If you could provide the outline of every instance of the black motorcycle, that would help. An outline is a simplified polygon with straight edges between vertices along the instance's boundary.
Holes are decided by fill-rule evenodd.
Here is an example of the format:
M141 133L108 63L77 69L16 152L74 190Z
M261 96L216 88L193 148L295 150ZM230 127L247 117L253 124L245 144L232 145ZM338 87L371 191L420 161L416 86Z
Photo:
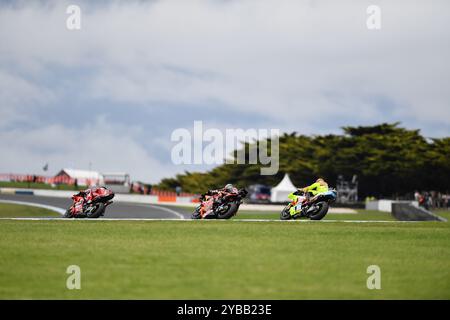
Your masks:
M203 194L200 198L200 204L195 210L191 217L193 219L229 219L234 216L237 212L244 199L248 193L246 189L241 189L236 193L230 193L223 195L218 194L214 195Z

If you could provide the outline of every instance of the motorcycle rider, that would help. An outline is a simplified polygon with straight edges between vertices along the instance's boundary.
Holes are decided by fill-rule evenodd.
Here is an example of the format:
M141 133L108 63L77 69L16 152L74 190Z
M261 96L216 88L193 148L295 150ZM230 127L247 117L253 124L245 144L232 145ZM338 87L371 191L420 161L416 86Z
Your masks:
M227 197L231 194L235 194L239 192L239 190L231 184L226 184L223 188L219 189L213 189L206 191L208 192L203 195L206 196L210 196L219 195L214 201L212 208L204 215L208 215L211 211L214 208L222 202L226 200Z
M76 194L83 197L83 206L90 203L92 196L92 194L96 188L97 187L92 187L94 188L89 188L84 190L80 190L78 194Z
M223 187L225 188L218 189L214 189L208 190L208 192L204 195L209 196L219 195L219 196L215 202L216 203L221 200L225 200L229 194L235 194L239 192L239 190L231 184L227 184Z
M227 184L223 187L225 188L217 189L212 189L207 191L206 195L210 195L209 196L222 193L223 194L238 193L238 189L236 188L231 184Z
M317 195L328 191L328 183L322 178L318 178L315 183L314 183L309 186L303 188L299 188L298 191L303 192L305 193L305 197L299 198L298 204L294 207L291 207L290 210L291 215L294 215L300 212L302 207L312 201L314 201ZM311 194L314 197L310 198Z
M309 186L299 189L299 191L304 191L302 192L313 194L311 195L315 196L320 193L322 193L328 191L328 185L326 181L322 178L318 178L316 181L316 182Z

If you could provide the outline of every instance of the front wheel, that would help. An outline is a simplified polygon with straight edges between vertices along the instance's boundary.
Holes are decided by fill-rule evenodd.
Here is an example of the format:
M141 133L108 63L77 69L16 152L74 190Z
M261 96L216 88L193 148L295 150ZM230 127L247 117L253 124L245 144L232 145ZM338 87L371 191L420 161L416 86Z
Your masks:
M329 204L326 202L322 201L315 204L313 205L317 207L317 209L308 217L312 220L320 220L324 218L327 213L329 209Z
M290 220L292 217L290 213L290 205L287 205L282 211L280 214L280 220Z
M198 206L195 210L193 214L191 215L191 219L201 219L200 209L201 207L202 206Z
M72 209L72 206L70 206L66 211L63 216L63 218L72 218L72 211L71 213Z

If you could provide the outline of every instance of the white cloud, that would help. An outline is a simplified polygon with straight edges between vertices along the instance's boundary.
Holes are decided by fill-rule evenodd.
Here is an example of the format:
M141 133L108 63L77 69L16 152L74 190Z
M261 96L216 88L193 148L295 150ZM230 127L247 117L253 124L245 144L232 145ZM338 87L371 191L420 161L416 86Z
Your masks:
M450 115L447 105L450 95L445 89L450 83L450 74L447 59L450 53L450 43L439 39L449 38L448 18L448 1L435 2L432 6L425 2L382 2L382 31L370 31L365 28L366 3L319 1L267 1L171 1L119 3L93 7L87 2L82 4L82 30L78 32L65 30L65 5L60 2L43 9L36 6L2 12L3 30L1 34L2 43L9 43L6 56L25 66L43 63L75 68L88 65L96 68L96 72L88 80L91 94L96 97L107 97L112 100L133 102L160 101L197 103L212 100L220 101L238 110L246 109L267 112L277 119L292 120L292 108L302 110L302 116L315 114L312 109L333 114L355 117L355 110L361 110L362 98L368 95L382 95L399 102L399 114L408 114L426 121L441 121ZM344 101L340 109L324 95L328 90ZM177 72L164 66L175 66L184 71ZM430 112L423 114L424 103ZM211 75L200 77L199 72Z
M0 68L0 129L15 121L28 121L27 113L28 109L38 106L42 107L49 103L53 102L56 98L52 92L33 83L22 77L3 72Z
M86 101L105 101L131 107L152 108L156 105L187 107L179 115L181 121L186 115L198 114L199 121L207 114L213 114L217 105L228 108L236 118L244 113L266 116L268 127L310 133L335 132L339 125L377 123L383 121L401 121L414 128L418 126L429 135L448 135L450 126L450 67L448 60L450 53L450 3L446 1L378 1L382 15L382 30L369 32L366 27L366 8L372 1L280 1L270 0L250 1L171 1L108 2L94 5L91 1L78 1L82 11L82 30L69 32L65 26L67 1L32 2L26 1L14 6L0 5L0 43L4 44L0 50L0 97L8 102L2 104L0 125L16 121L19 116L27 118L21 111L25 104L35 109L47 104L63 106L74 97L81 97ZM143 159L148 152L132 134L125 134L127 141ZM131 161L120 157L110 159L111 163L134 168ZM151 137L156 144L163 145L169 135ZM233 119L217 119L221 125L233 124ZM104 139L116 140L115 132L108 132ZM61 154L59 162L68 161L69 157ZM21 140L21 148L27 146L26 140ZM6 162L2 158L0 165L6 168ZM255 127L249 117L248 127ZM183 168L171 168L173 173ZM174 118L174 129L178 127Z
M93 169L101 172L114 171L128 171L133 179L142 179L143 181L156 182L162 178L170 175L174 170L168 165L164 165L155 160L150 153L137 143L133 137L123 127L113 126L101 119L97 119L94 123L90 123L76 128L69 128L56 124L29 130L14 130L7 132L0 132L0 149L2 153L0 164L0 172L29 173L29 172L42 173L42 166L48 162L50 166L50 173L55 174L62 168L76 168L87 169L91 163Z

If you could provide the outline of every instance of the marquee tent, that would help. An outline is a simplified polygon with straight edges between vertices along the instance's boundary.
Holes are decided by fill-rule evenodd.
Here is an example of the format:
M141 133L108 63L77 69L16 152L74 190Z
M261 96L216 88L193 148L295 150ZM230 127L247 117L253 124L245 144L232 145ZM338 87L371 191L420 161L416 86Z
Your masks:
M281 182L276 186L271 189L271 202L281 202L288 201L288 200L287 196L291 193L297 190L297 189L293 184L290 179L288 174L285 174L285 175Z

